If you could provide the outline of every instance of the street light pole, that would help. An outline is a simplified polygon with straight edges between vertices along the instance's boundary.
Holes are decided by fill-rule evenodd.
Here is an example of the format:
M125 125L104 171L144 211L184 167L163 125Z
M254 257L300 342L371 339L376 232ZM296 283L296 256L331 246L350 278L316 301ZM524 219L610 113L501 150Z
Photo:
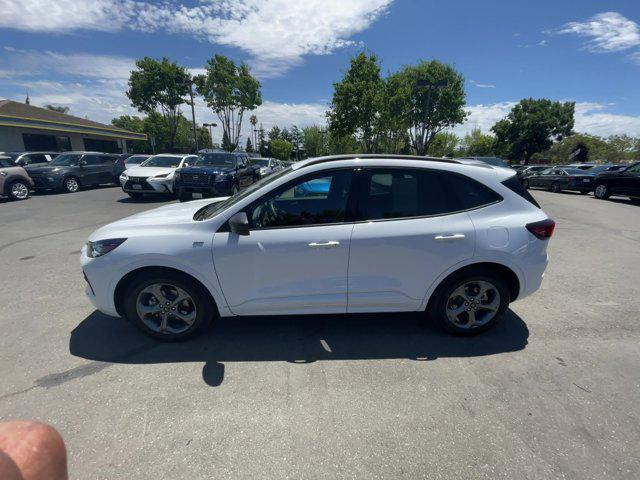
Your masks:
M195 146L196 153L198 152L199 148L198 143L196 126L195 113L194 102L193 85L193 81L189 81L190 93L191 105L192 115L193 127L193 131Z
M210 138L211 149L213 149L213 145L212 132L211 128L213 127L217 127L217 124L215 123L203 123L203 127L204 126L209 128Z

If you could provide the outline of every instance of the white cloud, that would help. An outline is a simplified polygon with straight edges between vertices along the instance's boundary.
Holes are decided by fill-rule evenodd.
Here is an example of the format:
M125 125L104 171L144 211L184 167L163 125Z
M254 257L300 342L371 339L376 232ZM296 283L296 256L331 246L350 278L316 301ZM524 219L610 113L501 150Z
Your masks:
M640 46L640 28L637 23L616 12L605 12L596 15L584 22L571 22L564 25L557 33L564 34L575 34L589 39L585 45L588 50L595 52L610 52L623 51L635 47Z
M469 80L469 83L479 88L495 88L496 86L492 84L480 83L474 80Z
M625 133L634 136L640 136L640 116L622 115L606 111L613 105L591 102L577 102L575 109L575 132L586 133L606 137L610 135ZM471 106L467 109L469 116L464 124L455 128L454 132L459 135L463 135L478 127L485 133L490 132L490 128L499 120L507 116L510 111L517 102L501 102L493 104L482 104Z
M85 53L63 54L58 52L46 51L23 50L5 46L5 56L0 62L5 72L13 72L13 76L32 76L40 74L50 77L54 74L76 77L82 77L108 80L127 81L131 70L135 67L133 59L125 57L105 55L97 55Z
M117 31L124 28L143 31L167 31L179 34L187 34L218 44L238 48L249 54L256 74L263 77L276 76L301 63L305 55L323 55L353 44L349 37L366 29L386 10L393 0L226 0L222 2L214 0L202 0L196 7L173 3L155 3L133 0L59 0L55 2L48 0L0 0L0 27L31 31L64 33L79 30Z

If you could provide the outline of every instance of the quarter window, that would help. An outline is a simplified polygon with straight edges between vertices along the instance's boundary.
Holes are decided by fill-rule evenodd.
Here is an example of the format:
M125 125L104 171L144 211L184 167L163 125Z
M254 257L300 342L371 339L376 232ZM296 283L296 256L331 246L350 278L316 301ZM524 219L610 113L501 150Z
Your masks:
M498 201L501 197L491 190L466 176L442 171L411 169L375 169L371 171L366 192L365 204L362 209L365 220L372 220L439 215L475 208Z
M339 171L331 173L324 173L319 176L307 177L299 182L280 189L276 192L261 199L250 208L250 220L252 227L257 229L264 228L303 226L327 224L345 221L352 176L352 171Z

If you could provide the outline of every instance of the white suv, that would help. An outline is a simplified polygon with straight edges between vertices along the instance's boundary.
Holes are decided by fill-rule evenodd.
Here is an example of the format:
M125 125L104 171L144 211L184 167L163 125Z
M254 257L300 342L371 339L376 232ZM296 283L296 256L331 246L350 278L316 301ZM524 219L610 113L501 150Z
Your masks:
M457 334L474 334L488 329L498 321L510 303L539 289L547 263L546 246L555 226L520 183L512 170L469 161L400 156L353 155L317 158L299 162L226 199L209 199L165 206L117 221L95 231L82 251L81 261L88 284L86 292L93 304L107 315L124 316L150 335L163 340L181 340L202 331L217 316L424 311L445 330Z

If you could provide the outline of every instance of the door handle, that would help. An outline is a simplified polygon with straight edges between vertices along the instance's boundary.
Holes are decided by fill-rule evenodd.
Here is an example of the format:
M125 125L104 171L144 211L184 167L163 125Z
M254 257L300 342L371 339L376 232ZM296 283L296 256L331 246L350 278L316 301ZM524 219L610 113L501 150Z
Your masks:
M341 244L340 243L339 241L330 241L326 242L313 242L308 244L309 247L316 248L330 248L337 247Z
M465 238L465 234L445 234L441 235L438 235L433 238L438 241L460 240L461 240Z

